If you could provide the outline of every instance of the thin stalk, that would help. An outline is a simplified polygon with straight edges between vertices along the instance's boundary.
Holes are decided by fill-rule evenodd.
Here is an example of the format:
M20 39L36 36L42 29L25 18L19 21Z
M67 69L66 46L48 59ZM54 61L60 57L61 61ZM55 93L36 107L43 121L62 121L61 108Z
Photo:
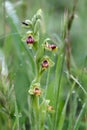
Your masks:
M40 124L39 130L44 130L45 126L45 121L46 115L46 111L41 111L40 116L40 122L39 126Z
M35 124L32 125L35 125L35 130L39 130L39 97L37 97L35 96L33 100L32 106L33 104L32 108L33 106L33 110L34 116Z
M48 86L50 74L50 67L48 70L46 83L45 94L45 99L47 95Z
M78 98L77 93L73 93L73 97L70 101L70 112L68 121L69 121L68 125L68 129L66 130L72 130L74 126L75 122L75 120L77 108L78 103L77 102L77 96Z
M15 112L16 118L17 130L20 130L19 119L18 106L17 108L16 98L15 101Z
M32 104L31 104L30 97L28 97L28 108L29 108L29 113L27 115L29 115L29 123L30 123L31 130L33 130L32 126L33 126L33 121L32 121L32 108L31 107L33 107L31 106ZM30 114L29 114L30 113Z
M65 45L63 49L64 51L62 62L60 73L58 84L57 94L56 99L56 103L55 112L56 110L54 118L54 123L53 130L56 130L58 118L58 114L59 100L59 96L60 90L61 84L60 86L61 82L62 76L64 61L65 55ZM58 67L59 64L59 59L57 65ZM56 73L58 73L57 71Z
M83 80L84 78L84 69L87 65L87 55L84 60L83 66L81 72L81 76L80 80L83 81L85 80Z
M79 86L86 96L87 96L87 92L84 88L74 76L70 74L70 78L74 80L72 81L75 81L77 84Z
M74 130L78 130L80 124L81 118L82 120L82 115L83 115L87 104L87 100L83 105L78 117L75 124L74 129Z
M30 113L31 116L30 117L31 118L31 124L32 126L31 127L32 127L31 130L35 129L35 130L40 130L39 128L40 128L40 124L39 123L41 122L39 120L40 117L39 117L39 96L34 95L32 96L32 95L30 96L30 105L33 106L31 107L32 110L31 110L32 112ZM36 69L36 77L34 82L40 82L40 78L42 77L39 75L39 71L38 71L38 65L35 58L35 69ZM32 116L34 117L32 118ZM33 114L33 115L32 114ZM33 119L33 120L32 119Z
M39 127L39 97L37 96L30 96L29 99L29 104L30 105L29 108L30 106L29 110L30 108L29 113L30 111L29 119L30 117L31 130L40 130Z
M65 118L66 114L66 108L71 94L73 89L74 89L76 83L74 82L69 93L68 94L64 107L60 117L58 129L57 127L57 130L62 130Z

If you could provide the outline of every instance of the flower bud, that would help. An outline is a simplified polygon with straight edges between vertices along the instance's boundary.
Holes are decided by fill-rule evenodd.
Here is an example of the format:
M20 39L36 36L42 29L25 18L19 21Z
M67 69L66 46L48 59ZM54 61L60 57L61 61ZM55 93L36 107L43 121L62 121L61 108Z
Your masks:
M23 26L26 28L30 28L32 26L32 22L30 20L26 20L22 22Z

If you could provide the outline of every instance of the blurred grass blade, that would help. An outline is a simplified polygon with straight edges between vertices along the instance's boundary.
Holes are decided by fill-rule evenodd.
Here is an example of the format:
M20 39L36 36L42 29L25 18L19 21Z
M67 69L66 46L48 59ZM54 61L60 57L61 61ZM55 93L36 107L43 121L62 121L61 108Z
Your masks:
M66 110L69 99L72 92L74 88L76 83L74 82L72 85L71 89L67 96L67 98L65 102L65 104L62 111L59 122L58 125L59 123L58 128L57 130L62 130L63 127L66 114Z
M83 105L78 117L75 124L74 129L74 130L78 130L79 127L81 122L82 117L86 109L87 102L86 104L86 101Z
M76 78L72 75L70 75L71 79L73 79L78 85L82 90L84 93L85 94L87 95L87 93L83 86L82 86Z
M6 1L5 4L5 6L8 18L7 16L7 20L10 25L12 33L15 33L19 35L12 35L14 39L15 43L15 48L16 46L17 53L19 57L19 59L23 60L22 59L22 56L21 58L20 54L22 47L23 46L28 53L30 60L33 66L33 63L34 65L33 59L31 55L32 54L30 54L28 49L25 45L21 40L21 38L20 34L21 28L20 29L21 25L21 24L19 20L17 15L16 14L15 9L14 11L14 7L12 3L8 1Z
M66 72L64 72L68 75L66 76L70 76L71 79L76 82L76 83L81 89L84 93L86 96L87 94L87 92L84 88L80 83L77 78L75 78L71 73L70 75Z
M55 130L57 126L58 122L57 124L58 120L58 111L59 107L58 109L59 105L59 101L60 102L59 98L61 86L61 82L63 69L65 55L64 50L64 45L63 47L60 51L60 52L58 56L56 68L55 74L55 78L54 87L55 85L54 92L55 92L54 96L56 100L55 100L54 104L56 113L54 115L54 123L53 130Z
M75 124L75 120L77 112L78 103L77 99L78 101L78 96L76 92L74 91L72 94L72 95L69 101L70 107L70 112L68 120L69 121L68 125L68 129L66 130L70 130L74 128L74 125L72 124Z
M17 27L15 28L19 33L20 26L16 26L19 24L19 20L14 9L13 3L12 5L11 2L7 1L5 3L6 11L11 21L10 20L10 24L11 22Z
M6 12L8 17L6 18L8 19L6 19L9 24L10 29L12 34L16 34L15 33L18 35L11 35L8 37L6 37L6 41L4 47L5 51L8 55L8 58L6 54L7 59L7 63L9 61L11 62L10 67L9 66L10 71L8 69L9 73L11 71L11 76L15 79L11 79L14 80L14 85L16 96L17 102L19 105L18 107L22 108L21 109L21 111L23 111L25 106L27 103L27 93L31 78L32 78L33 73L35 73L35 70L32 68L36 68L34 66L34 61L31 54L30 55L30 50L28 48L26 44L21 41L20 31L21 31L20 27L20 22L17 15L16 14L14 7L12 3L8 1L6 1L5 4ZM14 76L14 72L15 74L17 76Z
M15 115L16 119L13 126L13 129L17 128L17 130L19 130L19 116L17 104L16 99L15 100Z
M7 76L8 75L8 71L7 66L5 62L5 56L1 50L0 51L0 63L1 75L3 76Z

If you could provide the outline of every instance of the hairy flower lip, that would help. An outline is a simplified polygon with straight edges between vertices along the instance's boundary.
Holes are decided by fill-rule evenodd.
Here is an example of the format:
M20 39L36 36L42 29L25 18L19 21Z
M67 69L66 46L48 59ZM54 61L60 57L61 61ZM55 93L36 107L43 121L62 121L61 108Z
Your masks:
M39 96L41 95L41 90L37 87L35 87L34 90L34 95Z
M54 110L53 107L54 106L48 106L48 110L50 111Z
M57 46L54 44L50 44L52 45L48 45L48 49L49 48L53 50L56 49Z
M41 63L42 70L45 69L47 69L53 66L54 66L54 62L51 60L49 56L46 55L42 58Z
M44 45L43 43L43 45L46 50L53 51L57 50L58 48L56 44L52 43L51 44L47 42L46 41Z
M44 60L42 63L42 68L48 68L49 66L49 64L47 60Z
M33 44L34 42L34 38L32 36L28 36L26 40L26 43L29 44Z
M53 112L51 113L55 112L54 108L52 108L54 107L49 105L47 109L48 111L49 112Z

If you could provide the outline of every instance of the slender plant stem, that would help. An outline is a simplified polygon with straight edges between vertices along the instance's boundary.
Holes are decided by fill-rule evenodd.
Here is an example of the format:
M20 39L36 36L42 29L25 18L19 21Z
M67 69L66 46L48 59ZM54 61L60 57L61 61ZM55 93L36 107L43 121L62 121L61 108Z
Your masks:
M35 127L35 130L39 130L39 97L34 97L33 101L33 105L32 108L33 106L33 110L35 121L35 125L34 123Z
M48 69L47 78L46 84L45 95L45 99L47 95L48 86L50 74L50 68Z
M84 112L86 108L87 102L87 100L83 105L78 117L75 124L74 129L74 130L78 130L81 119Z
M62 111L59 122L59 126L58 126L57 130L62 130L65 118L66 114L66 108L71 94L74 88L76 83L74 82L72 85L72 86L69 93L68 94L66 99L65 104Z

